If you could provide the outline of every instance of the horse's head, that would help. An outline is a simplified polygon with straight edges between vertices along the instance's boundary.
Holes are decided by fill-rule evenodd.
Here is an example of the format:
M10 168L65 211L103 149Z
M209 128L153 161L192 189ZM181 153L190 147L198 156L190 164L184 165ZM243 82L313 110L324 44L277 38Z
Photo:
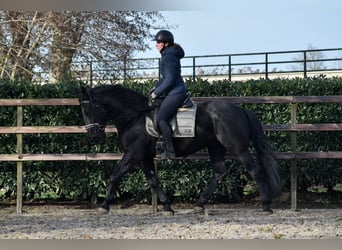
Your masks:
M79 100L81 108L83 119L85 123L85 128L89 135L92 140L101 141L105 140L105 129L107 121L107 113L102 104L94 102L94 101L89 90L82 86L81 89L81 94Z

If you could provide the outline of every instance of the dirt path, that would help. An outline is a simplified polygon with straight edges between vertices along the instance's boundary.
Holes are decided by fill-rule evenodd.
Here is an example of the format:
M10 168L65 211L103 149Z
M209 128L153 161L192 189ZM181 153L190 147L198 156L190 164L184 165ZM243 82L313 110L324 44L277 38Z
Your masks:
M99 216L96 209L83 209L79 207L57 206L39 206L25 207L26 212L22 214L17 214L14 207L8 207L0 208L0 239L124 239L259 239L321 239L342 238L342 209L337 208L321 209L304 209L299 212L294 212L289 209L278 208L274 209L274 214L266 216L261 213L258 208L253 207L235 208L228 208L220 206L207 206L206 213L201 215L193 214L191 209L185 208L177 208L174 216L166 216L160 213L151 213L151 207L135 205L124 209L113 207L108 215Z

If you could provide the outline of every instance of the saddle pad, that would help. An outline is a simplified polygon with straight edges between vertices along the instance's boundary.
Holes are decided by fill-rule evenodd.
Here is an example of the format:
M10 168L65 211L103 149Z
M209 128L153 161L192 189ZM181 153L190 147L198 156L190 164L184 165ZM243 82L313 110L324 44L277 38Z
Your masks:
M194 137L195 135L195 120L196 116L197 104L196 103L190 108L179 108L177 112L177 114L171 121L171 125L173 132L173 137ZM160 137L159 133L155 127L153 122L152 119L146 116L146 122L145 124L147 132L152 136L156 137Z

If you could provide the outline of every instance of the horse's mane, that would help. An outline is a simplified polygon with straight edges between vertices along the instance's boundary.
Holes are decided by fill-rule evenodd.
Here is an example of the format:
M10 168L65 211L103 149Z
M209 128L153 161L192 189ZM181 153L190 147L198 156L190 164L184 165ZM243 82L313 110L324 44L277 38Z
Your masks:
M140 112L146 112L150 110L151 110L151 108L148 104L148 98L142 94L138 92L128 88L124 87L123 86L119 84L114 84L116 85L101 85L94 88L91 91L92 96L94 100L99 99L101 99L106 96L107 97L112 98L117 100L124 106L133 110Z

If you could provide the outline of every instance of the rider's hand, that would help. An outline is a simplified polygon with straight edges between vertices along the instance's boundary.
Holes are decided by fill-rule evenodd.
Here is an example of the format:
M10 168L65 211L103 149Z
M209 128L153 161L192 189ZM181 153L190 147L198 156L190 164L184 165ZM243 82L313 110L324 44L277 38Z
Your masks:
M153 100L155 100L157 96L153 91L150 95L150 99Z

